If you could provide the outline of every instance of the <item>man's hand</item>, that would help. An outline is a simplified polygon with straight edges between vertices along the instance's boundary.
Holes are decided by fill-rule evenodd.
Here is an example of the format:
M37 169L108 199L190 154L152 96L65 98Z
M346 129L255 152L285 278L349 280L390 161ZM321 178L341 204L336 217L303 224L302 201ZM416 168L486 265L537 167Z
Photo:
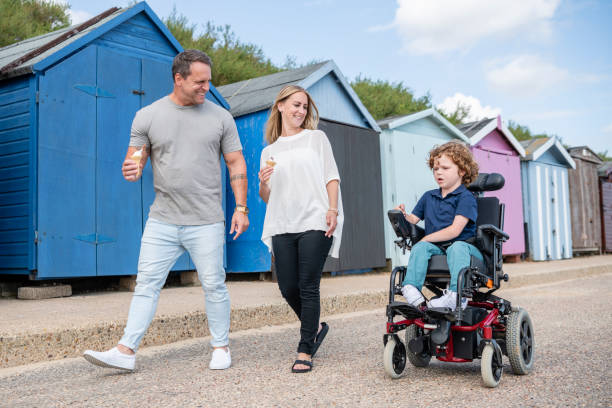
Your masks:
M126 159L123 163L122 168L123 177L128 181L133 182L137 181L140 177L142 175L142 171L139 171L139 164L135 161L130 159Z
M243 213L244 212L235 211L232 217L231 224L230 235L235 232L236 233L232 240L235 240L248 228L249 224L249 220L247 214Z

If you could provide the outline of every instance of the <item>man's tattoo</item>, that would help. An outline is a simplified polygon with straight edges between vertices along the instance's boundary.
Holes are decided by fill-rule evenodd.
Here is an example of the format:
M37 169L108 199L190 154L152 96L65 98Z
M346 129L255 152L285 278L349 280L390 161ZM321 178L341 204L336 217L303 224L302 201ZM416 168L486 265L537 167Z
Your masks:
M247 178L246 174L235 174L230 177L230 183L236 180L247 179Z

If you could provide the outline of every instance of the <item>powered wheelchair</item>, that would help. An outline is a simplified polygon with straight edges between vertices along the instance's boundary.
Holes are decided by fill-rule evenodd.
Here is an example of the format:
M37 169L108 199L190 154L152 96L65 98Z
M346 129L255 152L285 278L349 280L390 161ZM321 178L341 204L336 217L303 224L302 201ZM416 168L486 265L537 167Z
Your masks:
M502 271L502 245L509 237L503 230L504 204L499 202L498 198L478 196L477 232L473 243L482 253L484 261L472 256L470 266L460 271L457 283L457 309L417 307L395 300L395 295L401 295L401 286L406 273L406 266L394 267L390 277L389 300L386 310L388 320L383 340L384 344L383 362L386 373L393 378L400 378L405 368L407 359L414 367L427 367L432 357L445 362L468 362L479 358L481 362L481 373L484 384L489 387L496 387L500 382L503 371L502 355L507 355L514 374L524 375L530 372L534 363L535 346L533 325L527 311L493 294L500 286L500 281L508 281L508 275ZM403 251L408 250L425 235L423 229L406 221L400 210L389 210L388 217L398 238L395 242ZM424 286L439 297L451 280L446 255L435 255L430 259ZM481 173L476 181L467 188L475 194L501 189L505 183L502 175ZM467 308L461 309L461 297L469 299ZM405 329L405 342L397 334Z

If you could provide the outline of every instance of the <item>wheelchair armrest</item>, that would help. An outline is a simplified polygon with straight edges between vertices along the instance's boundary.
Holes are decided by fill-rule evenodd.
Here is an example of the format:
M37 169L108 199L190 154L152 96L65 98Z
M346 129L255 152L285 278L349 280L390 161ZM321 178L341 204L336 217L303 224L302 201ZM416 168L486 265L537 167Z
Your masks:
M404 239L409 238L413 244L417 242L422 239L425 235L424 229L418 226L407 221L400 210L393 209L388 211L388 217L390 222L397 236Z
M497 227L491 224L482 224L484 225L479 225L477 229L477 236L481 236L482 233L484 233L495 236L502 239L503 241L507 241L509 239L509 235Z

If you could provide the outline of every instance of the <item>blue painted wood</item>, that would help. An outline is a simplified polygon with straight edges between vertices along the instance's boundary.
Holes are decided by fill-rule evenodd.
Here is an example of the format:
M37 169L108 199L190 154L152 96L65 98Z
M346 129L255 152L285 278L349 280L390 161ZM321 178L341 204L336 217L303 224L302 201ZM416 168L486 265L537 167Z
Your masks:
M266 145L263 138L265 125L268 115L268 111L261 111L240 117L235 119L243 148L243 152L247 166L248 182L248 192L247 205L250 210L249 218L250 224L249 228L235 242L229 234L231 216L235 207L235 201L228 178L226 185L226 212L227 272L261 272L270 270L271 260L268 249L261 240L261 235L266 208L266 205L258 195L259 185L257 174L259 170L261 152Z
M28 272L37 268L37 260L36 243L38 219L38 204L37 200L38 194L37 176L38 162L38 97L39 93L38 80L38 76L32 75L29 78L29 90L30 112L31 122L33 125L29 127L29 139L30 145L29 158L30 170L28 198L29 207L28 224L27 233L28 231Z
M339 85L333 73L329 73L307 89L315 101L321 117L362 127L369 127L362 115L342 86Z
M26 83L23 83L23 87L12 90L5 89L3 88L0 94L0 109L5 106L21 101L28 101L29 97L29 89L27 81Z
M566 166L561 166L559 159L545 153L534 161L530 160L521 162L521 172L523 191L523 206L525 221L527 225L529 250L528 254L532 260L541 261L564 259L572 257L571 214L569 204L568 170ZM549 163L554 160L554 164Z
M0 273L27 273L35 269L40 279L81 276L134 274L144 219L153 196L150 164L145 170L142 182L133 184L124 182L119 169L127 147L132 119L136 110L171 92L172 85L171 68L172 58L183 49L159 19L145 3L140 3L110 20L102 26L68 44L33 67L35 75L0 82L0 246ZM207 99L227 108L227 103L212 86ZM175 270L194 269L193 263L185 255L175 266ZM133 95L132 89L145 90L145 96ZM34 243L37 230L39 243Z
M95 233L96 181L96 98L74 88L75 84L96 84L96 47L90 46L48 70L40 79L39 125L38 220L39 241L38 250L38 278L96 276L96 246L74 239L79 235Z
M0 274L9 268L16 268L27 274L27 256L28 246L27 242L29 169L28 164L29 147L28 138L31 122L28 103L29 83L26 77L0 83Z
M96 174L96 234L107 237L104 243L98 239L97 252L97 276L137 274L139 243L142 231L142 215L141 184L125 181L120 170L125 157L132 119L140 106L140 97L131 91L141 89L141 67L140 60L115 53L105 48L98 47L97 62L97 87L115 96L113 98L97 97Z

